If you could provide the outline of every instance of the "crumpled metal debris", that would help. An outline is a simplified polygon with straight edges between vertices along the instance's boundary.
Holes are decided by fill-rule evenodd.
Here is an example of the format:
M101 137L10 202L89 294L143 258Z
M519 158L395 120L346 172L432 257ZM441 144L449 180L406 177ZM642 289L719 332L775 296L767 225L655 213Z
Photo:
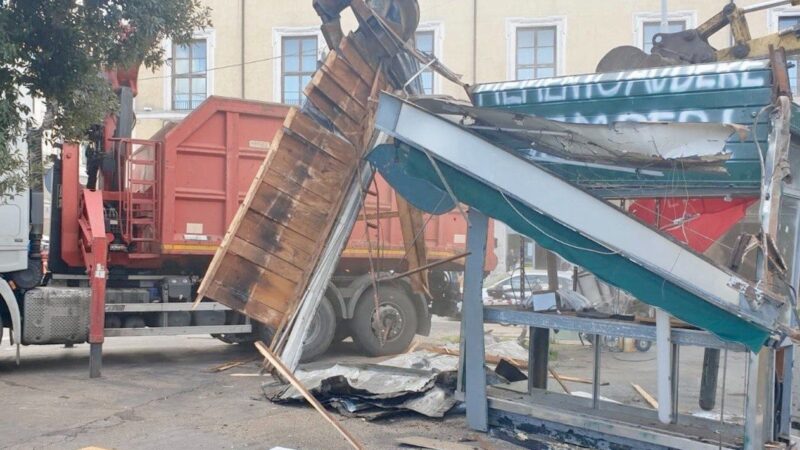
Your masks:
M375 420L411 410L429 417L442 418L457 402L453 395L457 379L457 357L418 352L397 356L380 364L338 364L318 370L297 370L294 375L322 404L332 407L343 415ZM264 384L262 388L267 398L277 403L302 402L303 398L300 392L289 385L279 385L273 382Z

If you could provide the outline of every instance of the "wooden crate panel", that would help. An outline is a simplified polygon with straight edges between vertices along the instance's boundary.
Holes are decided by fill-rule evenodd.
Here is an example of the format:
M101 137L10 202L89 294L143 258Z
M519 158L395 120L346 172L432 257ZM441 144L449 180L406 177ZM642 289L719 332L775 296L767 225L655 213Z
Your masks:
M321 196L299 184L291 180L281 173L277 172L271 168L265 172L262 180L262 184L267 184L270 188L278 190L287 194L293 198L297 199L314 208L325 211L331 209L333 204Z
M325 212L302 203L300 199L295 198L274 188L270 189L259 189L259 194L254 197L250 210L278 222L310 239L316 240L320 238L320 234L324 229L329 217Z
M267 253L262 249L238 237L234 237L229 248L229 252L238 256L262 268L268 268L290 281L297 283L302 281L303 270L272 253Z
M352 144L320 126L305 114L296 114L288 124L288 128L284 131L293 136L303 140L328 154L343 164L350 166L359 157L359 152Z
M222 303L274 328L281 328L295 311L313 273L339 213L348 185L354 178L357 167L371 135L375 101L370 97L387 86L384 75L376 76L379 66L375 57L361 55L367 45L350 43L352 35L344 40L339 50L330 52L321 70L317 72L306 89L309 101L318 111L312 116L293 108L289 113L281 130L273 139L271 148L209 269L200 289L200 294ZM320 114L325 117L329 124L320 124L315 118ZM331 123L337 132L327 129Z
M272 253L297 266L302 268L310 262L310 257L314 252L315 242L277 222L249 210L244 216L235 236L240 238L260 248L266 252Z

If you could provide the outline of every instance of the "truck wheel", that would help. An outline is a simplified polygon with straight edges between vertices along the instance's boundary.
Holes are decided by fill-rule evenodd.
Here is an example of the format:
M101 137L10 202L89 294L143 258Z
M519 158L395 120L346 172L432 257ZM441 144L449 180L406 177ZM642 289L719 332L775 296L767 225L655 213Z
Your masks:
M369 356L380 356L397 354L406 350L411 343L416 333L418 321L413 303L409 297L403 290L388 286L380 286L378 292L381 324L373 324L375 304L372 288L365 291L360 298L355 310L351 325L354 340ZM382 328L385 338L383 347L378 335Z
M347 320L342 319L337 322L336 329L334 335L333 342L337 343L341 342L350 337L352 333L349 324Z
M300 362L308 362L314 360L326 352L332 343L336 329L337 318L334 309L327 298L323 297L312 320L303 343L303 350Z

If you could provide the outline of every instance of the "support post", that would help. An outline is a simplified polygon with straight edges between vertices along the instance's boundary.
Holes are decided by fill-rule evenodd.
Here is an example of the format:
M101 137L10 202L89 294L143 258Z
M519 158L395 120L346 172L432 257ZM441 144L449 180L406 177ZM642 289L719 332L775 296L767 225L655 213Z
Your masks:
M538 328L530 327L529 361L529 392L533 388L547 390L549 357L549 342L550 330L546 328Z
M468 214L469 224L467 236L467 249L470 253L466 258L464 274L464 289L462 307L463 332L462 339L464 350L460 366L463 370L467 421L470 428L479 431L488 431L488 407L486 381L484 369L485 356L482 289L483 281L483 272L487 239L488 219L485 215L474 209L469 209Z
M529 327L529 333L530 337L529 344L529 368L528 391L530 392L534 389L547 389L549 360L549 344L550 330L546 328L541 328ZM554 291L558 290L557 256L551 252L547 252L546 256L548 280L548 290ZM558 306L560 307L560 299L556 296Z
M598 409L600 405L600 399L599 388L600 384L601 348L601 338L599 334L595 334L593 337L593 347L594 351L593 366L592 391L592 405L593 409Z
M671 343L671 362L670 383L672 400L671 407L671 424L677 424L679 415L678 411L679 403L679 373L680 361L679 357L680 353L680 346L674 343Z
M767 380L769 371L769 355L770 349L763 347L759 353L748 352L749 359L745 403L744 450L750 450L763 449L765 430L765 415L767 403L767 385L773 380Z
M716 401L716 397L720 357L720 350L713 348L705 348L704 355L699 398L699 406L706 411L710 411L714 409Z
M672 419L672 410L673 406L672 397L672 354L670 321L670 317L667 312L657 308L656 311L656 334L657 368L657 382L658 412L659 421L665 424L671 423Z

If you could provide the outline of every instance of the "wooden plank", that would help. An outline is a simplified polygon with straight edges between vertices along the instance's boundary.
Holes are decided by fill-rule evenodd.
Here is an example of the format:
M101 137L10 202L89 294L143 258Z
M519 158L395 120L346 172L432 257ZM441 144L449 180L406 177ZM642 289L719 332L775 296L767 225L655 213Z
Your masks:
M247 364L251 362L254 362L258 360L258 358L254 357L253 358L249 358L242 360L228 362L214 367L208 370L211 372L215 372L215 373L224 371Z
M371 84L359 77L350 65L341 58L328 58L321 70L332 78L338 85L352 97L359 100L365 108L368 105L364 102L369 98Z
M207 284L206 296L231 307L262 323L270 325L279 324L285 314L266 305L254 301L249 301L249 293L246 291L241 291L229 286L225 285L216 278ZM228 282L228 280L220 277L221 280Z
M241 238L259 247L264 251L279 254L285 251L290 258L300 259L293 264L298 267L303 267L311 261L307 257L315 253L316 242L280 224L254 212L248 210L236 235ZM292 259L285 259L291 262Z
M291 371L287 369L280 359L269 350L264 343L258 341L254 344L258 350L277 371L282 377L290 382L294 388L298 390L304 397L323 417L328 422L357 450L361 450L365 448L363 444L354 436L347 431L316 399L302 384L294 375Z
M229 252L238 256L264 269L268 269L274 272L278 272L285 278L298 284L302 279L303 270L293 265L293 260L287 261L279 257L273 253L266 253L260 248L236 236L229 247Z
M298 113L291 122L288 127L288 131L304 140L315 147L324 151L344 164L350 166L358 157L358 153L355 147L347 141L320 126L305 114Z
M552 378L554 378L564 391L564 392L569 395L573 395L572 394L571 390L567 387L564 381L561 377L552 367L548 367L548 371L549 371Z
M276 189L262 189L260 195L255 196L250 206L251 210L282 224L313 240L319 239L319 233L330 219L326 211L312 208L293 197Z
M342 135L349 141L355 145L359 145L363 133L363 129L360 124L352 119L340 108L327 97L315 86L309 84L304 92L308 100L324 115L328 118Z
M347 64L350 65L363 81L370 84L378 67L378 63L368 62L358 51L352 43L352 39L349 38L342 41L340 47L336 50L336 54L342 57Z
M336 201L343 186L345 177L349 171L333 159L321 152L307 152L297 140L288 136L284 135L280 149L271 162L270 166L275 172L280 173L285 177L311 191L332 203ZM298 144L292 146L292 140Z
M295 109L290 110L283 127L276 135L242 206L238 211L200 289L200 294L220 302L257 320L277 328L282 327L297 309L297 305L314 271L342 204L345 188L354 175L356 166L372 133L375 102L373 98L378 90L386 86L384 78L375 74L381 63L370 56L359 52L359 46L351 45L345 38L342 52L332 51L323 67L313 78L314 82L307 88L308 98L342 135L332 132L309 116Z
M278 274L251 264L243 264L239 255L230 254L229 264L220 268L219 275L228 281L225 286L235 290L232 294L240 296L246 296L248 303L255 301L264 304L277 311L283 313L287 311L287 305L284 299L291 295L296 291L298 284L289 280Z
M335 175L354 170L330 155L305 141L289 134L285 134L280 148L282 154L286 154L286 156L296 158L306 163L313 169L318 170L320 174L329 175Z
M305 188L296 182L289 179L283 174L271 169L269 169L262 180L262 184L268 185L261 189L268 188L275 189L289 195L295 199L310 207L325 211L332 207L332 202L329 201L310 190Z
M253 198L260 186L260 181L264 176L271 165L272 156L276 151L280 139L273 139L270 148L265 159L259 167L254 180L250 186L242 204L238 210L212 260L204 276L198 289L198 294L194 304L195 308L206 296L214 300L219 300L212 296L207 295L213 281L216 280L216 273L223 262L229 246L241 223ZM288 115L292 116L296 108L291 108ZM284 122L284 126L291 121L290 116ZM221 302L232 308L236 309L232 304L228 304Z
M366 108L366 102L368 97L363 97L362 101L353 97L345 90L324 70L319 70L311 80L311 85L319 90L353 121L360 124L365 118L368 112Z
M658 408L658 404L657 400L650 395L647 391L637 384L631 382L631 385L636 392L641 396L650 407L657 410Z

